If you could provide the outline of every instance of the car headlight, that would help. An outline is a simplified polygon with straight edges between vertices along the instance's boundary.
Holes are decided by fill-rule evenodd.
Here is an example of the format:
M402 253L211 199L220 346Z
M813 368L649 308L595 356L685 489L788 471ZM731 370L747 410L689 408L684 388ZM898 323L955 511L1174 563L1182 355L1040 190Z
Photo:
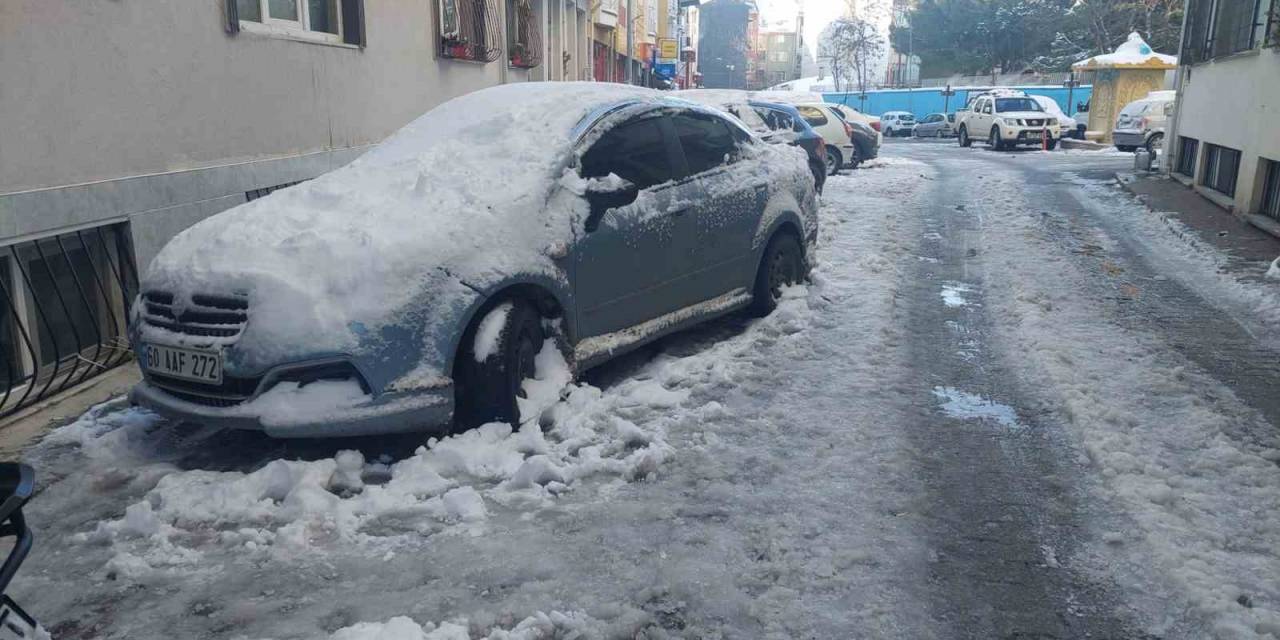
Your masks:
M1016 126L1020 125L1020 121L1016 119L1012 118L1002 118L1005 125L1012 126Z

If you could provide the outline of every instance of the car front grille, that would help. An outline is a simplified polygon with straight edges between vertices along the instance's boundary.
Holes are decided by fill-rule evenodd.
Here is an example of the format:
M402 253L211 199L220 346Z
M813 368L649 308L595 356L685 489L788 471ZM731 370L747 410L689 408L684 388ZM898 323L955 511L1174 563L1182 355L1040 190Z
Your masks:
M1045 120L1039 119L1029 119L1025 122L1027 122L1027 126L1043 126Z
M247 322L248 301L245 296L198 294L191 295L191 302L179 311L175 310L175 295L169 292L152 290L142 293L143 319L147 325L186 335L198 337L233 338L242 332Z
M147 373L147 379L152 385L166 393L179 399L196 404L215 407L228 407L240 404L248 400L255 392L261 381L261 377L242 378L225 375L220 385L210 385L171 377L154 373Z

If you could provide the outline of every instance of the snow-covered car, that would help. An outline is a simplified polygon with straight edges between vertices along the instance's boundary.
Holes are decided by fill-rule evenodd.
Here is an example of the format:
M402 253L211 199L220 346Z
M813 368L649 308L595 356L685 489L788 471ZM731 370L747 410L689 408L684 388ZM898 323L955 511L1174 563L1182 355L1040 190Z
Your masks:
M734 117L747 128L755 132L768 142L793 145L804 150L807 156L816 191L821 194L828 171L828 164L825 156L827 145L822 135L815 131L792 104L768 100L756 99L751 92L728 89L694 89L680 91L676 95L683 99L724 111Z
M880 115L882 131L886 137L905 136L911 135L912 129L916 124L916 120L913 113L902 111L890 111Z
M1122 151L1133 151L1140 147L1145 147L1153 153L1162 146L1166 123L1173 110L1176 98L1176 91L1152 91L1142 99L1128 103L1120 111L1112 135L1115 146Z
M865 114L846 104L835 103L832 107L836 110L844 117L846 121L853 123L861 123L871 128L878 134L880 134L882 125L880 118ZM877 140L877 148L879 145L880 140Z
M174 237L150 264L132 308L131 341L145 378L131 392L131 400L164 415L204 425L256 429L278 437L331 436L448 429L452 418L459 426L533 420L528 378L585 369L671 332L745 307L761 315L773 309L783 286L805 276L817 238L816 197L804 153L789 146L767 144L721 112L646 89L601 83L517 83L490 88L449 101L422 116L346 167L210 217Z
M994 149L1010 149L1020 145L1044 145L1053 150L1061 137L1061 129L1056 118L1045 112L1038 102L1021 91L1011 90L1000 90L977 95L967 110L957 113L957 136L960 146L969 147L975 139L984 140Z
M1036 101L1045 112L1057 120L1062 135L1066 136L1071 132L1076 130L1078 124L1076 120L1065 113L1054 99L1050 97L1041 95L1029 95L1029 97Z
M937 138L946 137L950 137L955 133L952 127L955 118L954 114L933 113L928 115L914 126L911 133L915 137L933 137Z

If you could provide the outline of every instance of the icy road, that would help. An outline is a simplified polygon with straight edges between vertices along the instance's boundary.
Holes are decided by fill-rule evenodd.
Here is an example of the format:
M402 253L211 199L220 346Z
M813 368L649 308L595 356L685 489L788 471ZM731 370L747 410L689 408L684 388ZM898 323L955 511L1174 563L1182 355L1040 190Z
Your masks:
M884 158L827 183L819 261L811 285L794 289L775 314L760 321L731 319L675 337L568 384L554 355L544 351L535 397L548 398L540 429L493 425L442 441L285 442L171 424L118 402L99 407L27 451L42 480L28 516L36 528L36 549L14 584L14 596L58 638L432 639L631 638L1280 638L1280 286L1192 245L1113 184L1129 157L1107 153L998 153L946 144L889 144Z

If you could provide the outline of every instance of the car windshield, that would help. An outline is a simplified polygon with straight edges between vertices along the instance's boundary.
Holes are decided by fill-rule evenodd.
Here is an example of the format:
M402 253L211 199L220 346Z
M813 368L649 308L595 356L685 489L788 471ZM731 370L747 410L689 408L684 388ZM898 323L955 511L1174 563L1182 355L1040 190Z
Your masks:
M1038 111L1044 111L1034 99L1023 97L1016 97L1014 98L996 98L995 103L997 112Z

